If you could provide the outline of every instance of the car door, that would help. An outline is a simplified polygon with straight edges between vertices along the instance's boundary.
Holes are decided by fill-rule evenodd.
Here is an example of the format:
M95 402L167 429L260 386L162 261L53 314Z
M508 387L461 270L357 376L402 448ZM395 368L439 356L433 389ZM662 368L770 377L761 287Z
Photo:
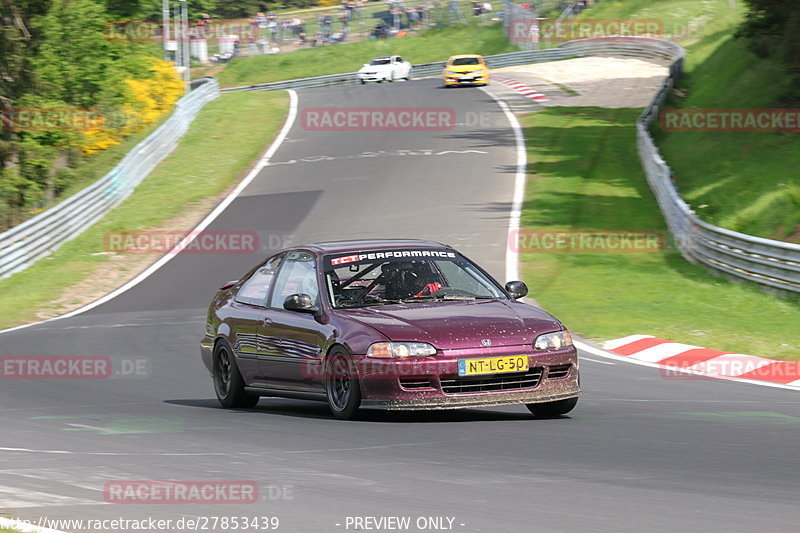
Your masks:
M402 59L400 56L393 56L392 62L393 74L394 79L399 79L404 77Z
M309 252L303 251L288 252L284 263L275 280L267 311L268 324L265 328L276 342L261 354L261 371L266 376L269 387L301 391L322 391L322 367L323 357L333 335L333 328L325 324L313 314L285 310L283 305L287 297L294 294L307 294L315 301L316 308L320 306L321 295L315 256Z
M404 79L408 77L410 68L410 64L403 60L403 58L397 55L396 60L396 78L402 78Z
M246 383L251 386L265 386L265 379L261 371L260 357L264 347L264 322L267 312L267 298L276 273L285 255L281 254L271 258L253 272L238 290L231 305L233 312L228 321L230 326L234 352L237 357L237 365Z

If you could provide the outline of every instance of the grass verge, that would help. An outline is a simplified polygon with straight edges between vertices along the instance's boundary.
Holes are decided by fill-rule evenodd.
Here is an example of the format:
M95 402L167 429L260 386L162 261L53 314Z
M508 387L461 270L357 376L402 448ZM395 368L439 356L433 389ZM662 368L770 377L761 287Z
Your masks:
M761 237L800 243L800 183L795 175L800 162L800 135L789 133L761 132L664 132L655 126L654 134L665 158L674 171L681 194L704 220L729 229ZM757 57L747 49L747 41L734 38L733 33L746 16L743 0L664 0L657 2L646 0L627 0L622 2L603 2L585 12L587 18L655 18L662 21L667 35L687 48L686 73L677 86L683 97L673 96L664 108L720 109L781 107L777 97L786 90L786 74L783 65L773 59Z
M537 301L577 333L594 340L606 340L634 334L649 334L675 341L728 351L787 360L800 360L797 348L800 344L800 304L767 295L750 286L731 283L685 261L669 245L660 253L521 253L523 275ZM521 224L522 229L549 232L558 230L667 232L662 217L641 170L635 146L635 122L640 109L552 108L522 118L529 160L527 189Z
M800 134L780 132L665 132L655 125L654 135L666 160L674 171L677 184L684 198L704 220L729 229L761 237L800 243L800 184L796 170L800 165ZM782 107L776 101L787 85L783 67L775 61L758 58L747 49L745 42L730 38L721 44L703 63L698 65L677 87L687 98L671 97L665 108L689 108L703 110Z
M122 258L104 253L103 235L108 231L137 230L159 227L178 215L195 210L199 218L208 208L208 198L219 195L241 178L277 132L284 121L289 97L283 92L245 93L227 93L207 105L197 117L175 151L159 165L128 199L88 230L27 270L0 282L0 328L6 328L58 314L87 302L78 295L72 300L64 301L63 296L68 290L99 271L125 271L124 261L132 256ZM117 282L107 288L112 290L123 283ZM97 276L101 286L103 276Z
M238 86L355 71L375 56L393 54L400 55L412 63L421 63L446 60L448 56L458 53L474 53L486 55L516 51L516 47L510 44L502 33L502 26L498 23L484 25L470 24L427 30L411 38L395 38L387 40L375 40L304 49L281 55L263 55L239 58L229 63L227 67L219 73L218 78L223 87Z

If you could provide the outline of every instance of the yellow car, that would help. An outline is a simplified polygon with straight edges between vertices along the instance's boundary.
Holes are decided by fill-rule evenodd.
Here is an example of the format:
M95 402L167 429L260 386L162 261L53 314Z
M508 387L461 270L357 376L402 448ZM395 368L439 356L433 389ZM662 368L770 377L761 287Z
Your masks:
M448 87L465 84L478 85L486 85L489 83L490 71L482 56L471 54L457 55L450 57L446 65L443 73L445 86Z

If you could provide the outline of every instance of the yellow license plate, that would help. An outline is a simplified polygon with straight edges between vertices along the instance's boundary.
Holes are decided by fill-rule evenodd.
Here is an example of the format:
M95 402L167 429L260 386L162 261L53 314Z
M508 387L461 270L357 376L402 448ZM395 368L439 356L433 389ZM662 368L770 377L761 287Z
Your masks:
M518 372L523 372L529 370L528 357L523 355L509 356L458 360L458 374L461 376Z

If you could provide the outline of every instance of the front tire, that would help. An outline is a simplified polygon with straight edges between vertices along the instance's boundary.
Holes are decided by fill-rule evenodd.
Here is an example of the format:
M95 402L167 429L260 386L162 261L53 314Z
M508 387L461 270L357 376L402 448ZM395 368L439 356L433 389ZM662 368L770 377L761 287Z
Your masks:
M329 407L334 417L338 419L349 420L356 417L361 403L361 396L360 385L355 366L349 354L342 348L334 348L327 357L325 377L325 389Z
M541 403L526 404L526 406L537 418L552 418L563 415L573 410L577 404L578 398L576 397L563 400Z
M244 381L238 369L230 347L226 341L222 340L216 344L213 357L213 379L215 391L219 402L224 408L249 408L254 406L259 402L259 397L247 394L244 390Z

